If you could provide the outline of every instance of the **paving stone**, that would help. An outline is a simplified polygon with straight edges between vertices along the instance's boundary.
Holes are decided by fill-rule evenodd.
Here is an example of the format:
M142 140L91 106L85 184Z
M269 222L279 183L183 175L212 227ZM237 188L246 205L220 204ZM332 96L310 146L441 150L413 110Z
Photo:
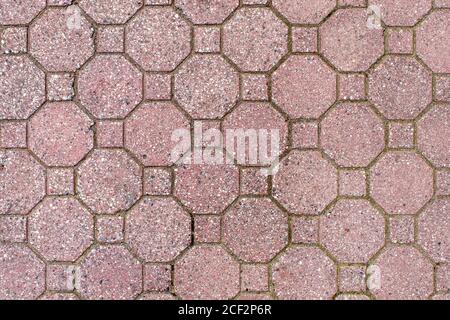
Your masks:
M243 71L268 71L287 53L288 45L288 27L280 20L276 17L274 13L267 8L242 8L236 12L230 20L225 25L223 31L223 52Z
M27 50L27 28L21 27L16 27L12 28L7 28L0 32L0 49L2 53L6 54L25 53Z
M239 191L239 171L237 167L233 165L198 165L193 164L189 165L183 165L175 169L175 186L174 195L186 206L192 210L196 214L218 214L222 211L237 198Z
M139 70L128 61L122 55L98 55L86 65L80 73L78 83L79 98L81 103L97 118L124 118L142 99L142 75Z
M231 249L232 252L241 259L247 262L268 262L287 245L288 239L288 219L286 214L280 209L268 198L253 199L249 198L241 198L224 214L222 225L223 239L224 244Z
M329 112L321 123L321 132L320 139L322 148L338 165L346 167L366 167L377 156L381 153L385 146L384 139L384 126L382 121L372 109L366 104L361 104L339 104Z
M394 243L410 243L414 242L415 235L414 237L415 222L414 217L410 216L394 216L389 218L389 227L390 241Z
M245 264L241 266L241 291L267 291L269 287L268 274L268 269L266 265L255 265Z
M272 77L272 98L275 103L292 118L318 118L336 101L336 76L332 69L327 65L323 61L319 56L290 56L274 73ZM298 88L304 88L299 91Z
M292 51L295 52L309 53L313 52L317 52L318 48L318 29L314 27L294 27L292 30Z
M74 102L55 102L46 104L30 119L29 126L29 147L40 159L50 166L72 166L77 164L90 151L93 146L93 140L94 134L92 128L94 123Z
M121 24L126 22L143 4L143 0L80 0L79 3L80 7L98 23L101 24Z
M384 45L383 30L381 29L367 27L368 20L366 8L347 8L338 10L320 27L321 41L321 53L335 65L339 69L343 71L365 71L382 56L384 49Z
M29 27L30 43L30 53L34 57L49 71L74 71L87 61L94 53L94 30L91 24L81 13L80 9L76 6L72 6L67 8L49 8Z
M99 246L90 251L80 264L79 276L80 286L78 290L82 297L91 300L129 300L135 298L142 290L142 266L122 245L114 245L110 246Z
M221 118L227 112L236 104L239 94L239 78L236 72L224 58L216 55L194 55L184 64L178 69L175 78L175 98L181 106L194 118L213 119Z
M146 264L144 267L144 291L166 291L170 289L171 285L171 266L162 264Z
M216 243L220 242L221 238L221 216L212 216L196 215L194 218L194 238L196 243Z
M47 170L47 195L74 195L74 172L72 168L52 168Z
M367 192L366 179L366 175L365 171L361 170L339 170L339 194L342 196L351 196L360 197L365 196Z
M319 218L314 217L299 216L301 217L291 217L291 230L292 234L291 239L292 243L299 244L315 244L319 242Z
M182 299L195 300L202 300L229 299L235 296L239 291L239 265L220 245L197 245L188 250L188 252L175 263L175 284L176 292Z
M431 91L432 80L431 73L416 60L410 57L388 56L377 66L369 73L369 98L383 115L391 120L404 119L414 119L431 103L432 97L432 89Z
M369 287L370 291L377 299L386 300L412 300L427 299L433 290L433 266L418 250L413 247L408 246L404 247L396 246L391 246L385 251L371 264L376 267L379 273L381 284L380 286Z
M26 122L20 121L16 121L12 122L4 122L0 123L0 147L5 148L26 148L27 144L26 138L27 134L27 126Z
M127 25L126 30L125 44L126 52L143 68L147 71L172 71L185 59L190 52L191 48L190 39L190 28L188 23L175 12L172 8L164 7L147 7L138 13Z
M30 2L26 1L8 0L3 0L0 9L0 24L26 24L30 22L39 12L45 8L46 4L46 0L38 0Z
M172 260L186 248L191 244L191 217L175 200L168 198L145 198L135 206L128 213L125 224L126 241L137 254L143 259L148 262L167 262Z
M20 242L26 242L26 227L27 221L26 217L18 216L0 216L0 241L7 242L13 242L11 243Z
M370 258L384 245L385 221L381 213L376 210L367 200L360 199L356 200L343 199L338 201L334 207L324 215L320 217L319 227L319 234L320 242L339 262L348 263L367 263Z
M152 102L150 103L145 103L138 108L125 122L125 144L126 148L136 155L143 164L147 166L159 166L170 165L179 160L178 157L173 159L172 152L179 142L173 138L175 133L180 130L185 130L190 133L190 125L188 120L182 112L171 102Z
M370 177L371 181L370 192L375 201L381 205L389 214L415 214L431 197L433 193L433 174L432 170L422 158L415 153L409 152L390 152L382 156L371 170Z
M332 0L319 0L315 1L301 0L273 0L272 5L284 15L291 23L302 24L318 24L334 9L336 5L336 1Z
M36 299L45 289L45 265L27 246L16 244L0 244L0 298L3 300L25 300Z
M364 292L366 289L366 268L361 266L347 266L345 267L341 267L339 271L339 290L342 292Z
M25 215L45 196L45 173L44 169L27 151L21 150L0 151L0 193L2 196L0 199L0 214L14 214Z
M391 26L412 26L418 22L432 7L432 0L418 0L414 1L402 0L369 0L369 5L376 6L381 9L381 18L386 25Z
M313 151L291 151L287 157L282 160L278 173L273 178L273 195L286 209L292 213L297 214L318 215L337 195L337 173L335 168L326 160L322 158L319 152ZM320 194L315 190L321 190Z
M29 240L30 244L34 247L49 261L74 261L89 247L93 240L93 216L74 198L47 198L33 210L30 215L28 224Z
M220 1L206 2L202 0L175 0L175 6L181 9L182 12L195 24L219 24L223 22L234 10L239 4L239 0L224 0Z
M34 112L38 109L45 99L45 75L27 56L6 56L2 55L0 58L0 86L2 89L0 92L0 119L26 119Z
M129 209L141 196L141 182L142 171L138 164L128 155L122 150L96 150L78 167L77 174L77 190L82 201L88 205L91 209L100 214L110 214Z
M282 300L296 300L300 299L317 300L331 299L337 290L336 279L337 274L336 267L332 260L321 250L315 247L293 247L284 252L274 264L272 268L272 276L275 294Z
M98 242L105 243L115 243L120 242L124 240L124 218L121 216L98 216L96 220L96 238Z

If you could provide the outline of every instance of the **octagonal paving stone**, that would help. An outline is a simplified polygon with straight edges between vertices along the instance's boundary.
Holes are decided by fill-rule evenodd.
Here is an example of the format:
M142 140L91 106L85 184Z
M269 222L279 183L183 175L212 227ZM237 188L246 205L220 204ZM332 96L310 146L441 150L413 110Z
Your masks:
M141 197L141 184L142 170L138 164L123 150L96 150L77 168L78 186L78 192L82 201L88 205L95 213L111 214L128 209Z
M45 8L46 4L46 0L35 0L31 1L23 0L2 0L0 6L0 25L7 25L28 24L39 12Z
M379 212L366 199L340 199L332 209L320 218L319 226L320 224L319 236L320 242L339 262L346 263L365 263L384 245L385 235L385 221L383 215Z
M417 128L418 132L417 137L418 147L429 160L437 167L450 167L450 149L449 145L450 137L450 104L446 104L442 105L435 105L418 121Z
M416 31L417 53L420 58L436 73L450 73L450 55L447 53L450 52L450 11L435 11L428 16L419 26Z
M239 169L234 165L229 164L217 165L204 165L191 164L178 166L175 170L175 186L174 193L181 201L185 205L192 210L196 214L218 214L236 199L239 193Z
M384 23L388 26L412 26L416 24L423 16L431 10L432 6L432 0L413 0L415 1L407 0L369 0L369 6L375 6L381 8L381 18Z
M94 123L74 102L55 102L46 104L29 120L29 148L44 162L50 166L72 166L77 164L93 147L93 138L94 134L91 128Z
M322 147L327 154L336 161L338 165L346 167L366 167L377 156L381 153L385 146L384 135L384 125L382 121L372 109L366 104L360 104L344 103L338 105L328 113L321 123L320 139Z
M219 1L211 0L175 0L175 6L181 9L184 14L195 24L220 24L237 8L239 4L239 0L223 0Z
M98 55L92 60L80 71L78 81L78 95L81 103L97 118L124 118L141 101L143 96L142 90L142 82L143 76L140 71L121 55Z
M319 56L313 55L311 56L292 56L277 69L272 76L272 98L275 103L292 118L319 118L336 100L336 75L332 69L322 61Z
M141 105L138 110L131 115L125 122L125 146L138 157L141 162L147 166L157 166L172 165L174 162L172 158L172 152L177 145L177 141L173 141L172 137L176 130L185 130L190 133L190 125L189 121L182 112L177 109L173 103L169 102L154 102Z
M316 247L296 247L288 248L277 260L272 267L272 275L274 290L278 298L284 300L318 300L331 299L337 290L336 280L337 272L336 264L320 249Z
M284 16L292 23L299 24L319 24L336 6L336 1L332 0L317 0L313 1L309 0L273 0L272 5Z
M369 98L383 115L389 119L393 120L404 119L414 119L432 102L432 74L415 59L411 57L388 56L378 65L374 69L370 71L368 80L369 86Z
M45 75L27 56L0 56L0 89L0 119L27 119L45 100Z
M0 243L0 300L26 300L35 299L45 291L45 264L27 247L21 244L12 244Z
M436 263L450 263L450 204L450 200L446 199L442 199L440 200L436 200L429 205L427 207L421 214L419 220L419 243L431 256Z
M147 71L172 71L187 57L191 50L190 35L191 29L188 23L170 7L146 7L141 11L127 24L125 36L125 43L126 53Z
M45 169L30 155L28 151L22 150L0 150L0 195L0 214L16 214L25 215L45 196Z
M370 171L370 191L373 198L388 214L414 214L430 200L433 194L433 170L419 155L411 151L405 151L403 152L388 152L382 156Z
M318 151L303 151L293 150L280 163L279 170L273 177L273 195L290 213L297 214L318 215L337 195L337 170L333 167L329 161L324 159Z
M384 38L382 29L370 28L367 26L368 14L366 8L348 8L338 10L320 27L321 41L321 53L339 69L342 71L365 71L383 55L384 51Z
M267 8L240 8L225 25L223 29L223 52L226 55L244 71L268 71L287 53L288 47L288 28L272 11Z
M176 292L182 299L191 300L197 299L206 300L230 299L239 293L239 278L240 270L239 263L233 259L231 255L219 245L196 245L188 250L186 254L179 259L175 264L174 281Z
M224 58L218 55L195 55L178 69L175 78L175 98L184 109L194 118L209 119L221 118L227 112L236 104L239 96L239 77L237 73Z
M258 137L259 146L255 149L246 142L246 151L242 155L237 147L232 155L237 160L239 164L256 165L267 165L271 164L273 159L272 155L277 156L281 154L286 149L288 130L288 124L285 118L268 103L242 103L224 118L222 127L225 133L225 144L228 145L229 139L234 139L234 136L227 134L227 130L236 130L233 132L237 135L241 129L250 133L254 131L247 130L254 130ZM277 136L279 137L278 150L269 148L272 144L268 141L276 141ZM257 155L264 151L262 145L263 143L267 143L267 157ZM251 161L250 157L250 151L259 157L255 161ZM264 134L268 135L264 140Z
M170 198L145 198L131 209L127 215L125 227L126 241L137 253L143 259L148 262L167 262L172 260L177 257L179 253L191 244L191 216L174 200Z
M93 249L82 261L79 268L80 276L80 287L78 290L82 297L92 300L127 300L135 298L142 290L142 265L130 253L127 249L120 245L113 245L111 246L100 246Z
M371 276L380 276L380 286L376 286L369 288L371 292L377 299L384 300L410 300L427 299L433 290L433 265L416 248L409 246L389 246L372 264L374 272Z
M134 15L139 8L143 6L145 0L80 0L78 4L83 10L99 24L122 24L126 22L130 17Z
M93 55L94 51L94 31L93 27L87 19L77 9L61 8L48 8L40 17L33 22L29 29L30 41L30 53L49 71L75 71ZM77 15L75 26L69 23L74 14Z
M64 197L62 198L47 198L35 208L33 210L30 215L28 228L30 244L49 261L75 261L89 247L93 240L93 236L94 221L92 215L81 205L77 199L70 197Z
M228 246L239 258L247 262L268 262L287 245L288 239L288 221L287 214L280 209L268 198L260 198L256 199L244 198L239 200L226 212L223 218L223 234L224 244Z

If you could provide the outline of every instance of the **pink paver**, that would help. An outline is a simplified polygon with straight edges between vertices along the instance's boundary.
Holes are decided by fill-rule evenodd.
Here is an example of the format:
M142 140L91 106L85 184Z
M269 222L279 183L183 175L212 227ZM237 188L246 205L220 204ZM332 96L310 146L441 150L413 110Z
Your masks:
M349 8L347 9L340 9L333 14L320 28L321 40L321 53L335 65L339 69L343 71L365 71L384 53L384 46L383 29L371 28L367 26L368 16L366 8Z
M195 24L219 24L223 22L234 10L239 4L239 0L224 0L218 1L206 0L175 0L175 5Z
M318 243L319 238L318 234L319 228L319 218L315 217L297 216L299 217L293 217L290 222L291 226L291 238L292 243L297 244L314 244Z
M142 290L142 266L130 253L127 249L120 245L115 245L111 246L100 246L90 251L80 264L80 284L79 293L85 298L92 300L115 300L132 299L138 295Z
M450 231L450 218L449 214L450 208L450 200L437 200L433 202L421 213L418 224L419 224L419 243L431 256L437 263L450 263L450 241L449 237Z
M216 216L196 215L194 219L194 238L196 243L216 243L220 242L221 238L221 216Z
M94 134L92 128L93 122L74 102L55 102L44 105L29 121L29 148L43 161L50 166L72 166L77 164L90 150L93 146L93 138Z
M372 109L366 104L361 104L339 104L327 114L325 118L321 123L321 134L320 139L323 150L341 166L350 167L366 167L375 157L379 155L384 148L384 126L382 121Z
M210 299L229 299L235 296L239 291L239 265L237 261L219 245L198 245L191 248L184 256L179 259L175 265L175 270L174 281L176 292L181 298L189 300Z
M169 198L145 198L131 209L127 215L125 227L126 241L137 254L147 262L167 262L172 260L183 250L191 244L191 218L187 212L174 200Z
M162 264L148 264L144 266L144 291L168 291L171 286L171 266Z
M287 215L280 209L268 198L253 199L249 198L244 198L237 201L225 214L222 222L223 228L223 240L225 245L242 260L249 262L267 262L271 259L287 245L288 237L288 222Z
M389 119L413 119L419 115L431 102L432 98L432 77L429 71L415 59L410 57L388 56L377 66L369 73L369 98L375 105L383 115Z
M149 195L168 195L171 193L172 185L172 177L173 175L171 171L161 168L145 168L144 171L144 182L143 180L144 188L144 194Z
M318 118L336 101L336 76L332 69L322 61L321 57L315 56L292 56L279 67L274 73L272 77L272 100L292 118Z
M190 133L190 123L183 113L171 102L154 102L141 105L125 122L125 147L135 154L144 165L149 166L156 166L171 165L180 159L172 156L172 152L179 142L177 139L173 139L174 134L179 130L184 130Z
M16 214L25 215L45 196L45 173L44 169L27 151L19 150L7 150L5 151L0 151L0 193L2 196L0 199L0 214Z
M0 147L5 148L26 148L27 143L26 139L27 133L27 124L24 120L19 122L15 121L13 122L2 122L0 125Z
M0 24L26 24L30 22L39 12L45 8L46 4L46 0L35 0L31 1L19 0L2 0L0 8Z
M247 165L266 165L271 164L272 160L269 156L275 153L275 156L282 153L286 148L288 129L287 122L280 113L273 108L269 103L242 103L224 118L222 126L225 133L225 141L226 145L234 143L238 143L232 155L240 164ZM254 134L253 137L258 137L259 147L255 151L254 146L256 145L241 141L246 147L245 152L240 152L239 143L239 137L232 136L226 133L229 129L237 133L239 129L243 130L245 135L246 131L249 135ZM279 140L278 149L270 148L270 142L276 134ZM266 157L261 156L262 149L261 144L268 143Z
M274 264L272 268L272 276L275 294L282 300L317 300L330 299L335 294L337 289L336 282L337 271L334 263L323 251L315 247L293 247L285 251Z
M74 173L72 168L52 168L47 170L47 195L69 195L74 194Z
M89 246L93 240L93 216L74 198L47 198L30 213L28 230L30 244L49 261L75 261Z
M291 151L289 155L282 160L278 173L273 178L273 195L286 209L295 214L299 214L318 215L337 195L337 172L330 162L321 157L320 153L316 151Z
M449 144L450 138L450 104L446 104L444 105L436 105L421 118L417 125L418 131L418 147L433 164L438 167L450 167L450 148Z
M267 8L242 8L226 23L223 32L223 42L224 52L242 71L268 71L287 53L288 45L288 27L280 20L276 17L274 13Z
M0 241L8 243L22 242L26 242L26 226L27 222L26 217L20 216L10 216L2 215L0 218Z
M412 1L408 0L369 0L369 5L379 7L381 10L381 18L384 23L389 26L412 26L418 22L432 7L432 0L416 0Z
M80 9L74 7L73 9L63 8L48 8L38 19L34 21L29 30L30 40L30 53L34 57L49 71L74 71L80 67L94 52L94 31L89 21L80 13ZM76 15L75 23L70 23L72 15Z
M97 118L124 118L142 99L142 75L139 70L128 61L122 55L98 55L84 67L80 73L78 83L78 87L80 102Z
M361 266L348 266L342 267L339 271L339 290L342 292L364 292L366 289L366 268Z
M320 217L320 233L319 231L320 242L330 253L336 257L338 261L346 263L366 263L384 244L385 222L384 217L366 200L361 199L359 200L342 200L338 201L331 211Z
M238 196L239 190L239 169L233 165L200 165L193 164L189 165L183 165L175 169L176 176L175 181L175 187L174 194L179 199L196 214L217 214L221 212Z
M22 27L14 27L12 28L7 28L0 32L0 48L1 52L5 54L14 53L25 53L27 50L27 29Z
M79 3L80 7L99 24L122 24L126 22L143 4L143 0L80 0Z
M26 119L45 101L45 75L30 59L24 56L0 56L0 86L2 89L0 92L0 119Z
M371 182L370 187L370 192L373 199L385 209L390 214L415 214L431 197L433 193L433 171L428 165L420 156L413 152L389 152L381 157L381 158L371 170L370 175Z
M450 32L450 12L446 11L440 11L438 12L434 12L429 15L423 23L421 23L417 30L417 50L418 56L422 58L427 65L435 72L444 73L450 73L450 58L448 54L450 47L450 40L449 36Z
M188 23L170 7L147 7L141 11L128 23L126 28L125 45L126 51L130 56L133 59L147 71L173 71L191 51L190 36L191 30Z
M377 299L386 300L412 300L425 299L433 292L433 266L418 250L413 247L407 246L402 247L398 246L391 246L378 257L372 264L379 273L380 279L380 286L374 286L370 291Z
M182 66L177 70L175 77L175 98L182 107L194 118L202 118L213 119L220 118L234 106L237 102L239 94L239 78L237 73L223 57L216 55L194 55Z
M123 150L95 150L79 167L77 171L78 190L81 200L97 213L101 213L110 214L129 209L141 196L141 181L142 171L138 164Z
M104 243L115 243L120 242L124 240L124 218L121 216L99 216L96 220L96 238L99 242Z
M78 296L72 293L46 293L40 297L39 300L55 300L59 301L66 300L79 300Z
M292 23L301 24L318 24L335 8L336 4L336 0L317 0L313 1L307 0L273 0L272 3L274 7Z
M45 265L27 246L16 244L0 244L0 299L5 300L25 300L36 299L45 289Z
M241 291L267 291L269 286L268 275L268 270L267 266L263 265L245 265L245 264L241 266Z

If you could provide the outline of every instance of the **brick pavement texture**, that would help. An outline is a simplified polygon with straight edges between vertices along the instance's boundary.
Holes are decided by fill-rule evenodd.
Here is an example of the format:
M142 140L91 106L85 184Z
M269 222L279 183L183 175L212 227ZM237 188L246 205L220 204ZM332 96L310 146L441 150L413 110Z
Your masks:
M0 299L156 299L334 299L338 300L383 299L450 299L450 0L0 0ZM175 144L171 133L180 128L192 133L200 120L206 129L278 129L281 155L279 171L267 177L260 172L263 163L181 164L169 156Z

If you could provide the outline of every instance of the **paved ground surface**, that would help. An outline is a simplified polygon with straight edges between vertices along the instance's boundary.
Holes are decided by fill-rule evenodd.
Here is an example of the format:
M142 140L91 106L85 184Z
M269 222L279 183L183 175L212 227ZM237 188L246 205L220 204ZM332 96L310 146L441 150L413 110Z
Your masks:
M367 0L161 0L0 0L0 298L5 299L398 299L449 299L450 279L450 0ZM174 144L170 136L175 129L193 129L195 120L203 120L203 128L238 128L279 129L282 158L278 173L266 178L257 167L241 165L175 165L169 156Z

